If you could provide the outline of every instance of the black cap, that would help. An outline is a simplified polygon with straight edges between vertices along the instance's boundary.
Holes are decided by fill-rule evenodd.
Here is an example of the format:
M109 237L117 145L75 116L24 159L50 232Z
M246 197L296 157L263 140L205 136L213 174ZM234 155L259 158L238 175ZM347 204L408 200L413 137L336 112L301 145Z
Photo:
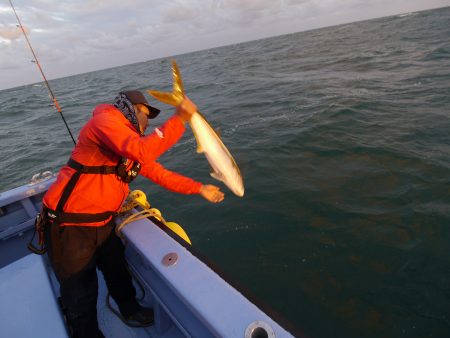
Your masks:
M156 117L160 112L160 110L154 107L150 106L148 102L144 96L140 91L136 90L130 90L132 91L127 91L121 92L134 104L142 104L146 106L149 110L149 113L148 118L151 119Z

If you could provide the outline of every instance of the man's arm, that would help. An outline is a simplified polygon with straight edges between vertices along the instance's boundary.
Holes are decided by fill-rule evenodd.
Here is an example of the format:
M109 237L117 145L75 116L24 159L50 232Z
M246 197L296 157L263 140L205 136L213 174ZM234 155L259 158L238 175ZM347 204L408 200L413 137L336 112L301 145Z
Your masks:
M192 179L166 169L159 162L154 162L149 164L144 164L141 169L140 174L167 189L182 194L199 194L207 200L213 203L221 202L224 198L224 193L220 191L219 187L212 185L205 185Z
M203 184L192 179L169 170L163 167L160 163L156 162L151 163L143 163L141 169L140 174L156 183L157 184L171 191L183 194L199 194Z
M154 161L178 141L182 135L185 129L183 124L179 118L174 116L167 120L164 124L149 135L142 137L135 131L131 125L122 115L112 113L110 114L104 114L94 117L91 130L95 142L100 145L123 157L142 163Z
M111 112L102 114L94 115L91 131L96 143L109 149L113 152L119 155L141 163L149 162L153 162L179 140L185 130L184 124L189 121L192 116L198 109L187 96L176 109L175 115L167 120L161 127L155 128L155 131L149 135L142 137L136 132L131 124L121 113L110 106Z

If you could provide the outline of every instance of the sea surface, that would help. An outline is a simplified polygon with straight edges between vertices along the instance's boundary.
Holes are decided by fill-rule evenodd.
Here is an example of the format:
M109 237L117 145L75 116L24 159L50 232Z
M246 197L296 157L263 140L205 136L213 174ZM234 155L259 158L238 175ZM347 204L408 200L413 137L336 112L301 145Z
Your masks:
M215 128L221 129L222 139L234 156L244 176L246 191L244 198L235 197L225 186L209 177L209 166L203 155L196 154L193 133L188 129L180 142L159 159L168 168L203 182L221 185L226 193L225 201L219 205L210 204L198 196L177 195L141 178L133 185L147 192L152 205L161 209L166 219L180 223L191 237L194 247L223 269L229 275L311 337L450 337L450 12L449 8L400 15L276 37L175 56L182 73L187 93ZM41 83L0 91L0 192L27 183L33 174L49 170L56 172L67 161L73 145L59 115L51 106L45 87ZM54 80L51 85L75 136L90 117L92 109L98 104L111 101L121 89L146 89L169 90L171 86L170 57ZM164 111L152 124L159 125L173 113L173 108L151 101Z

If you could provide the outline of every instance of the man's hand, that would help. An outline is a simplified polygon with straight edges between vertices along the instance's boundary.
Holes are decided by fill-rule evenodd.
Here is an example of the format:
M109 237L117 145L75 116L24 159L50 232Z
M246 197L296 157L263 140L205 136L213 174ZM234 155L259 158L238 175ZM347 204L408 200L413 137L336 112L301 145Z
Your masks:
M176 115L185 123L189 121L194 113L197 112L197 107L186 95L183 101L182 101L180 105L176 107Z
M213 203L218 203L224 200L224 193L220 191L220 188L216 186L212 185L202 185L200 192L201 195L207 200Z

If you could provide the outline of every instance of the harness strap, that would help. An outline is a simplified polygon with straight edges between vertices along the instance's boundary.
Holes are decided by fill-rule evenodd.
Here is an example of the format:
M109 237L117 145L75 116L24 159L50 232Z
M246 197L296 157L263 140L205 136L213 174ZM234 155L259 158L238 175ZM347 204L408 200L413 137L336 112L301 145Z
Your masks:
M116 166L87 166L83 165L76 161L71 158L70 158L67 164L70 167L76 170L81 173L88 174L112 174L116 173Z
M55 220L60 223L89 223L105 221L110 217L116 213L111 212L95 213L93 214L89 213L69 213L58 211L52 210L47 208L46 212L49 218Z
M76 171L72 176L67 184L64 189L56 209L58 212L62 212L65 205L73 190L81 175L81 171Z
M82 173L83 174L110 174L115 173L115 166L85 166L70 158L67 164L70 167L76 170L68 182L63 191L60 199L57 205L56 210L52 210L47 208L46 212L49 218L59 223L89 223L105 221L115 213L111 211L100 213L68 213L63 211L66 203L74 189Z

